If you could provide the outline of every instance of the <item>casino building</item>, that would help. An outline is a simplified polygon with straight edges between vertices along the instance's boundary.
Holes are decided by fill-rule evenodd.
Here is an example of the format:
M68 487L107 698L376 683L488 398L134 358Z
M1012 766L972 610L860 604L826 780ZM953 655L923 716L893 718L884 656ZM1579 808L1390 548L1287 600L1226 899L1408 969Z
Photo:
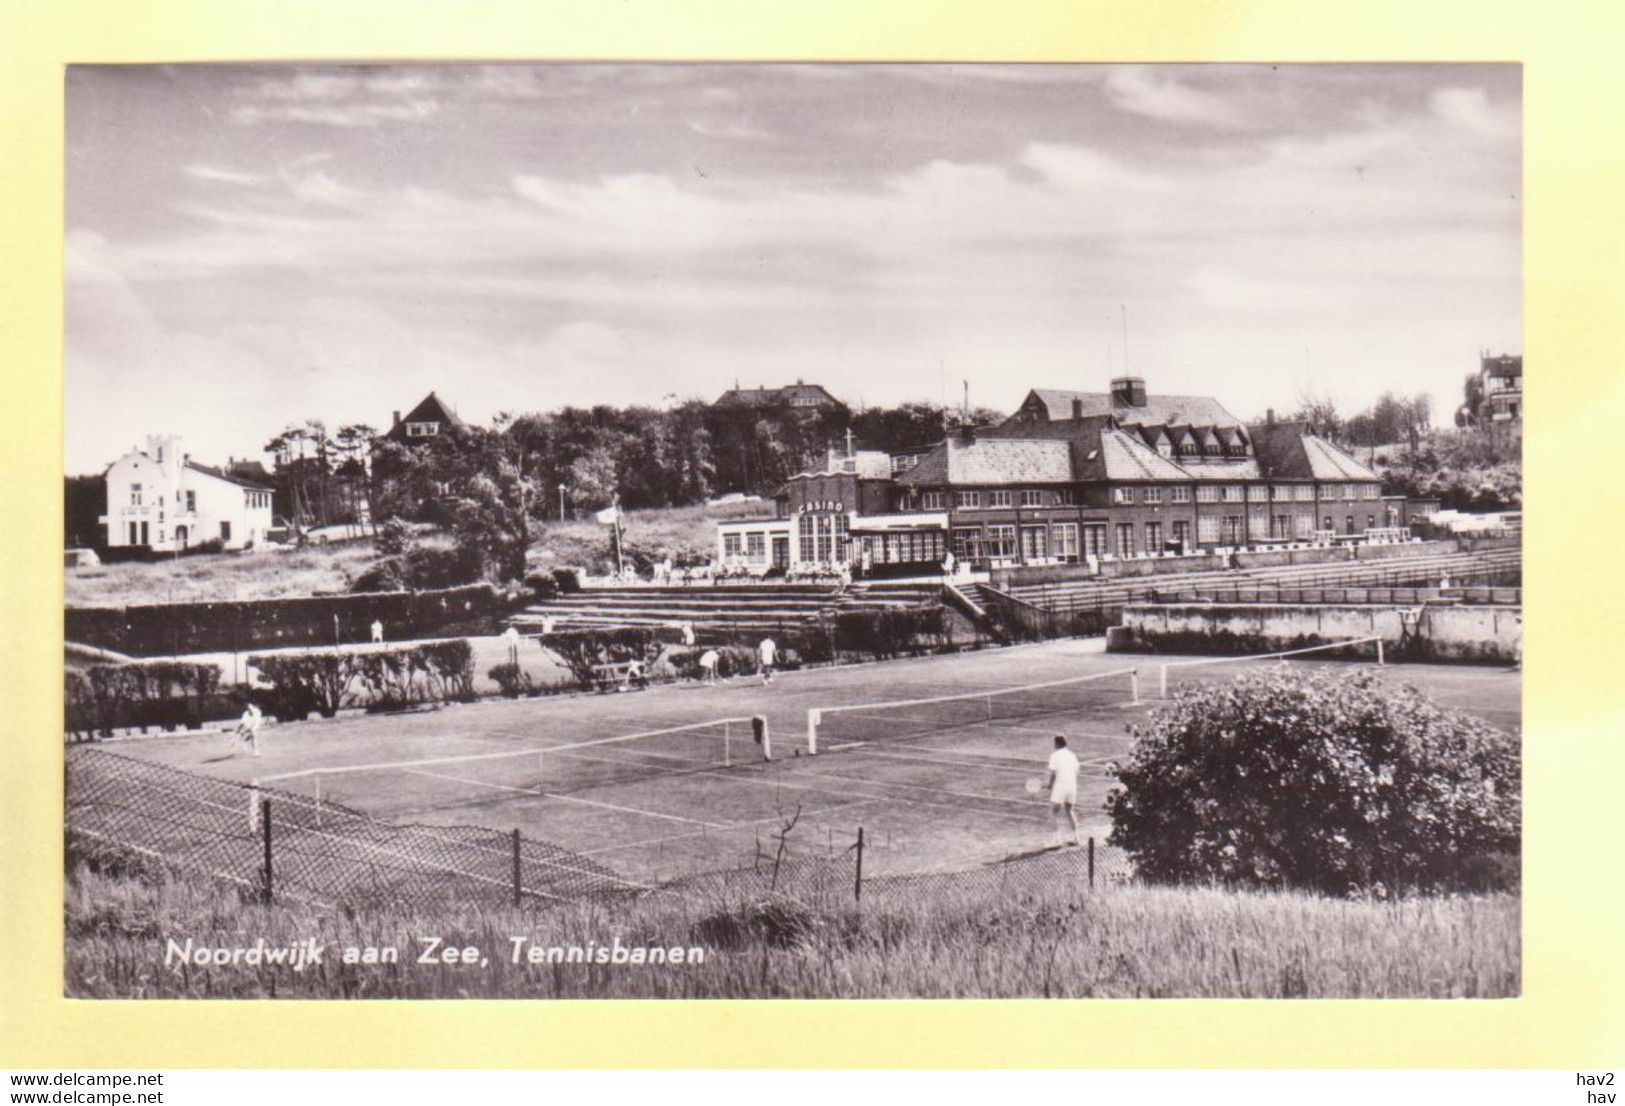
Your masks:
M1402 536L1400 510L1381 496L1379 477L1302 421L1275 421L1247 427L1212 397L1150 395L1141 377L1116 377L1107 394L1033 389L1014 414L996 427L960 428L930 450L902 457L873 452L831 453L822 469L793 476L777 496L776 519L719 524L718 553L722 560L760 573L771 567L868 562L880 575L938 566L950 549L960 561L980 567L1078 562L1299 543L1393 540Z

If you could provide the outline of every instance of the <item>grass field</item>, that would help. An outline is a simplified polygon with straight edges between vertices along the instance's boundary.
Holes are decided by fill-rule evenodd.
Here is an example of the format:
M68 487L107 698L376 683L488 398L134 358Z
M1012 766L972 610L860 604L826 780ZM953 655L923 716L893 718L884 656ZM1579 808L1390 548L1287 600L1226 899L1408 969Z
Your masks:
M1026 781L1041 776L1053 733L1065 733L1086 767L1079 802L1086 833L1102 838L1109 827L1100 804L1110 783L1105 765L1128 749L1127 725L1145 719L1157 686L1155 658L1102 654L1097 643L1075 640L947 656L781 674L771 687L747 678L710 687L688 684L637 692L478 703L407 714L359 716L266 727L261 758L246 757L220 736L177 735L109 743L110 750L230 780L252 781L355 808L389 821L521 830L526 837L551 841L639 881L736 866L793 819L792 843L800 850L842 853L866 829L866 868L875 874L964 868L1045 847L1051 838L1046 797L1027 792ZM1519 673L1481 667L1394 665L1386 678L1416 684L1442 703L1477 713L1508 732L1519 732ZM1017 696L920 703L916 700L1092 676L1080 685ZM767 718L776 759L765 764L748 736L751 715ZM1249 664L1178 668L1175 681L1233 678ZM825 710L819 756L804 756L809 708ZM834 710L895 699L917 701L892 710ZM1127 669L1138 667L1142 702L1135 704ZM593 746L582 744L645 733L648 739Z
M775 903L740 896L652 897L612 906L586 903L544 912L452 906L427 914L404 910L316 911L298 904L250 905L216 883L159 872L139 878L74 865L65 880L65 990L75 998L356 998L1195 997L1476 998L1517 996L1520 986L1519 905L1513 896L1438 898L1389 903L1322 899L1304 895L1124 887L1090 895L1076 881L1058 880L1016 895L996 885L946 884L863 907ZM271 947L315 939L329 950L322 964L306 968L165 966L166 938L181 935L213 949L241 947L261 938ZM702 949L703 962L659 967L512 963L515 936L544 947L609 943ZM416 961L425 934L479 949L489 962L475 967L420 966ZM337 963L344 947L399 950L398 964L370 966Z
M68 606L119 605L295 597L347 591L350 580L375 562L371 540L327 546L308 546L298 551L201 554L144 563L125 562L65 571L65 601ZM630 511L625 514L624 533L628 545L659 553L709 559L715 551L715 523L720 520L771 513L771 503L743 501L728 504ZM608 528L589 519L584 521L541 521L529 559L535 567L577 566L593 569L613 557ZM429 536L423 540L442 544L446 539Z

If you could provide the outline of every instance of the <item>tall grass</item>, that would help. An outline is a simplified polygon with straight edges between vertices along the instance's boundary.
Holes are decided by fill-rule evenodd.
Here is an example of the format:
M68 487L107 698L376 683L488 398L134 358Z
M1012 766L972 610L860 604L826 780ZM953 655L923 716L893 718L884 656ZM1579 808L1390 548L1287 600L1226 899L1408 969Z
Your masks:
M897 896L897 900L814 904L720 891L537 911L449 905L433 914L391 909L330 911L297 904L251 905L235 890L170 872L118 873L76 862L66 883L66 992L74 997L521 998L934 997L1503 997L1519 994L1519 911L1512 895L1424 899L1393 903L1321 899L1302 895L1122 887L1092 894L1070 884L1034 893L1003 893L987 887ZM517 935L545 946L611 942L705 948L704 964L676 966L512 964L510 941ZM311 937L328 947L328 962L298 973L286 968L165 968L163 960L168 937L212 947L289 944ZM483 950L487 967L421 966L415 962L423 937ZM344 946L399 948L399 965L344 966L334 959Z

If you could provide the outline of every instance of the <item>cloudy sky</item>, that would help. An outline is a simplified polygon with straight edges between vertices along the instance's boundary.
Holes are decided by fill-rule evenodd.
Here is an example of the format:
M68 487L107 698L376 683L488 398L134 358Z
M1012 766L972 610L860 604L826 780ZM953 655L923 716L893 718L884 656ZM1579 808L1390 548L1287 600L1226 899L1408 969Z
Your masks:
M1447 415L1480 351L1521 352L1521 95L1518 69L1506 66L831 67L827 66L76 66L67 81L66 469L94 472L150 433L178 433L206 461L253 454L286 423L311 417L381 426L434 388L470 420L572 404L658 402L804 378L857 405L921 398L957 403L965 379L974 404L1011 409L1032 386L1100 389L1127 365L1154 391L1213 394L1244 419L1312 393L1361 407L1385 389L1429 392Z

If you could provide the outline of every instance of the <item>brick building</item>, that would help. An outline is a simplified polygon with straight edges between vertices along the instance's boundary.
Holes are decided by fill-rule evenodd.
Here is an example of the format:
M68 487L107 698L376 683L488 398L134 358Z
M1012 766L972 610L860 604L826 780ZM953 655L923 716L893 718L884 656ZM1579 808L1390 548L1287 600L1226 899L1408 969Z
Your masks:
M742 523L719 527L719 554L741 556L750 567L867 560L888 570L939 563L950 549L960 561L983 566L1062 563L1264 545L1390 538L1403 522L1382 498L1378 476L1301 421L1274 421L1248 427L1210 397L1151 395L1139 377L1119 377L1106 394L1035 389L1000 426L957 430L931 450L904 459L878 454L831 455L825 468L793 477L779 496L776 545L769 537L754 551ZM729 527L741 528L730 544Z

